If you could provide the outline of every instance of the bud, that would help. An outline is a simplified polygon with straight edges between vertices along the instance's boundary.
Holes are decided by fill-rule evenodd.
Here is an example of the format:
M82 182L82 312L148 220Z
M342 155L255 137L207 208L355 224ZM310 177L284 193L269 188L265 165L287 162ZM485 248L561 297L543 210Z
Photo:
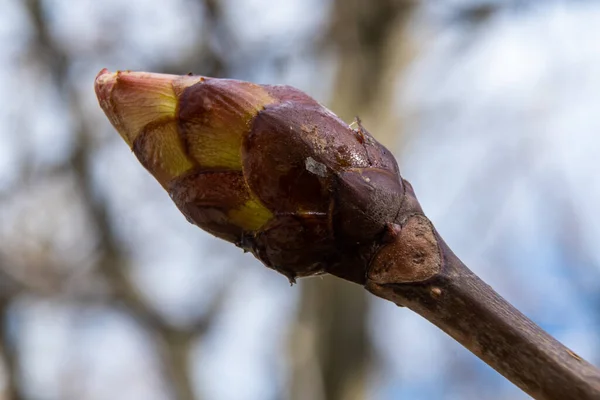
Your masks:
M96 79L95 88L101 106L115 128L129 145L144 167L159 181L188 220L214 235L250 251L265 264L291 278L329 272L357 281L364 281L363 271L377 248L375 241L384 234L386 223L394 221L401 208L405 189L393 156L362 127L359 121L352 128L303 92L288 86L259 85L235 80L135 72L110 73L103 69Z

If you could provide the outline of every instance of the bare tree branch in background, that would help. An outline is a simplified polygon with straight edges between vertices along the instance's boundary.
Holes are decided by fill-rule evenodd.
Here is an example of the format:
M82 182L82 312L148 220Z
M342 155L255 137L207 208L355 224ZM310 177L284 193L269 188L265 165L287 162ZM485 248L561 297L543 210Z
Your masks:
M544 189L546 197L553 200L560 206L555 207L561 210L558 216L558 222L555 234L555 240L560 243L560 248L563 258L562 263L564 272L577 293L586 293L594 310L593 317L597 326L600 319L600 265L586 244L587 233L583 231L585 216L572 197L563 193L554 193L548 184ZM563 180L562 184L568 188L568 181L566 177L559 175L558 180ZM597 353L592 361L597 365L600 358L600 354ZM600 338L596 336L596 344L600 345Z
M226 77L229 69L229 62L224 54L222 54L222 49L229 49L230 52L234 52L234 46L233 39L225 26L222 1L216 0L188 0L192 3L197 3L200 7L203 13L202 26L202 32L197 40L193 49L183 58L173 63L168 63L158 66L158 70L166 73L179 74L187 70L192 73L200 73L203 75L217 77Z
M129 276L126 251L117 241L112 223L103 200L98 197L91 178L91 157L95 151L90 127L78 98L78 94L67 78L71 61L70 56L54 42L41 0L27 0L25 4L34 30L29 52L29 61L48 71L52 81L75 120L75 142L72 152L63 165L42 172L49 174L74 174L76 187L84 200L91 222L90 231L97 234L95 251L96 261L94 268L109 286L109 296L106 300L114 307L123 309L145 330L153 336L164 367L163 373L172 391L172 398L183 400L192 400L200 398L193 388L191 366L191 349L208 329L224 298L225 289L215 296L206 314L187 326L174 326L149 304ZM200 70L216 76L221 76L226 69L227 61L211 46L211 42L221 40L214 31L221 25L221 10L219 2L211 0L200 0L199 4L204 8L204 34L197 41L197 51L192 52L189 59L181 60L175 65L156 66L157 69L182 71L186 68ZM8 337L6 311L18 293L37 292L37 287L16 281L10 289L4 287L14 280L9 274L2 280L0 308L1 325L0 346L8 374L8 397L14 400L24 399L18 373L19 355ZM56 291L60 294L60 288L52 286ZM222 28L218 33L224 35ZM83 299L73 298L76 302Z
M6 386L4 390L5 400L25 400L21 390L19 372L18 358L10 337L10 328L8 325L8 310L11 301L17 294L17 286L10 276L6 275L2 269L3 263L0 258L0 355L6 375Z
M332 101L340 117L347 121L353 120L358 109L364 125L372 131L378 132L378 140L388 147L394 150L400 136L397 115L394 109L399 78L417 50L414 41L408 34L407 25L418 3L416 0L388 0L373 2L366 0L336 0L332 16L330 34L332 44L338 55L338 66Z
M345 120L353 120L357 109L361 112L360 117L371 132L377 132L377 139L390 149L396 149L400 136L399 123L392 112L396 90L394 83L410 60L412 45L406 34L406 24L414 8L414 2L390 0L374 2L367 0L336 0L331 15L331 26L326 42L332 46L336 54L338 67L330 106ZM328 275L322 279L313 279L302 281L302 297L298 319L298 328L293 334L293 357L304 362L296 362L293 374L292 398L297 400L314 399L366 399L366 381L372 352L367 330L367 295L358 287L343 282ZM320 398L306 388L321 384ZM316 359L306 358L307 346Z

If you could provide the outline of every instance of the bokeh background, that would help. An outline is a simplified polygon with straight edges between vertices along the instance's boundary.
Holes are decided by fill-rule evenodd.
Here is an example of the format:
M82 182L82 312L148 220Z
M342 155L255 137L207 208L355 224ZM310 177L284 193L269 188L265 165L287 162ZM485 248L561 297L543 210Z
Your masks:
M359 114L367 128L396 154L405 177L412 182L423 206L447 242L472 269L541 326L592 363L600 364L600 99L600 1L270 0L0 0L0 398L8 400L181 400L204 399L246 400L429 399L523 399L527 396L419 316L371 296L358 287L326 277L303 280L291 288L286 278L266 269L248 255L186 223L163 190L138 163L99 109L93 90L93 78L101 68L196 74L293 85L312 95L347 121Z

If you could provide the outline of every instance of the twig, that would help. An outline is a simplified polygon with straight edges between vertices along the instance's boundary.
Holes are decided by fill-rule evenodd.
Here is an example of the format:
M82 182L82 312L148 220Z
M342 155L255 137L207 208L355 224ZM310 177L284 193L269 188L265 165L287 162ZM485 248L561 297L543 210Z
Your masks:
M389 244L384 246L373 261L365 285L366 289L378 296L402 306L408 307L433 323L526 392L536 399L575 400L600 399L600 371L549 335L500 296L465 266L453 253L437 233L427 218L420 213L400 215L389 229Z

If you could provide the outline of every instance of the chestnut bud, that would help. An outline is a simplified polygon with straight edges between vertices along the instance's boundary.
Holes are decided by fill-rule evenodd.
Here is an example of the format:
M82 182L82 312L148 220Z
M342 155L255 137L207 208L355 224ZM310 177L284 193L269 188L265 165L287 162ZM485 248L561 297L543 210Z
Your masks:
M236 80L136 72L109 72L103 69L96 78L95 87L100 105L113 125L143 165L169 193L174 202L189 221L212 234L250 251L266 265L284 274L293 281L297 277L329 272L344 276L345 267L363 272L388 224L398 216L404 192L404 186L394 157L362 127L359 121L350 126L306 94L289 86L260 85ZM347 273L347 278L356 281L363 279L358 272Z

